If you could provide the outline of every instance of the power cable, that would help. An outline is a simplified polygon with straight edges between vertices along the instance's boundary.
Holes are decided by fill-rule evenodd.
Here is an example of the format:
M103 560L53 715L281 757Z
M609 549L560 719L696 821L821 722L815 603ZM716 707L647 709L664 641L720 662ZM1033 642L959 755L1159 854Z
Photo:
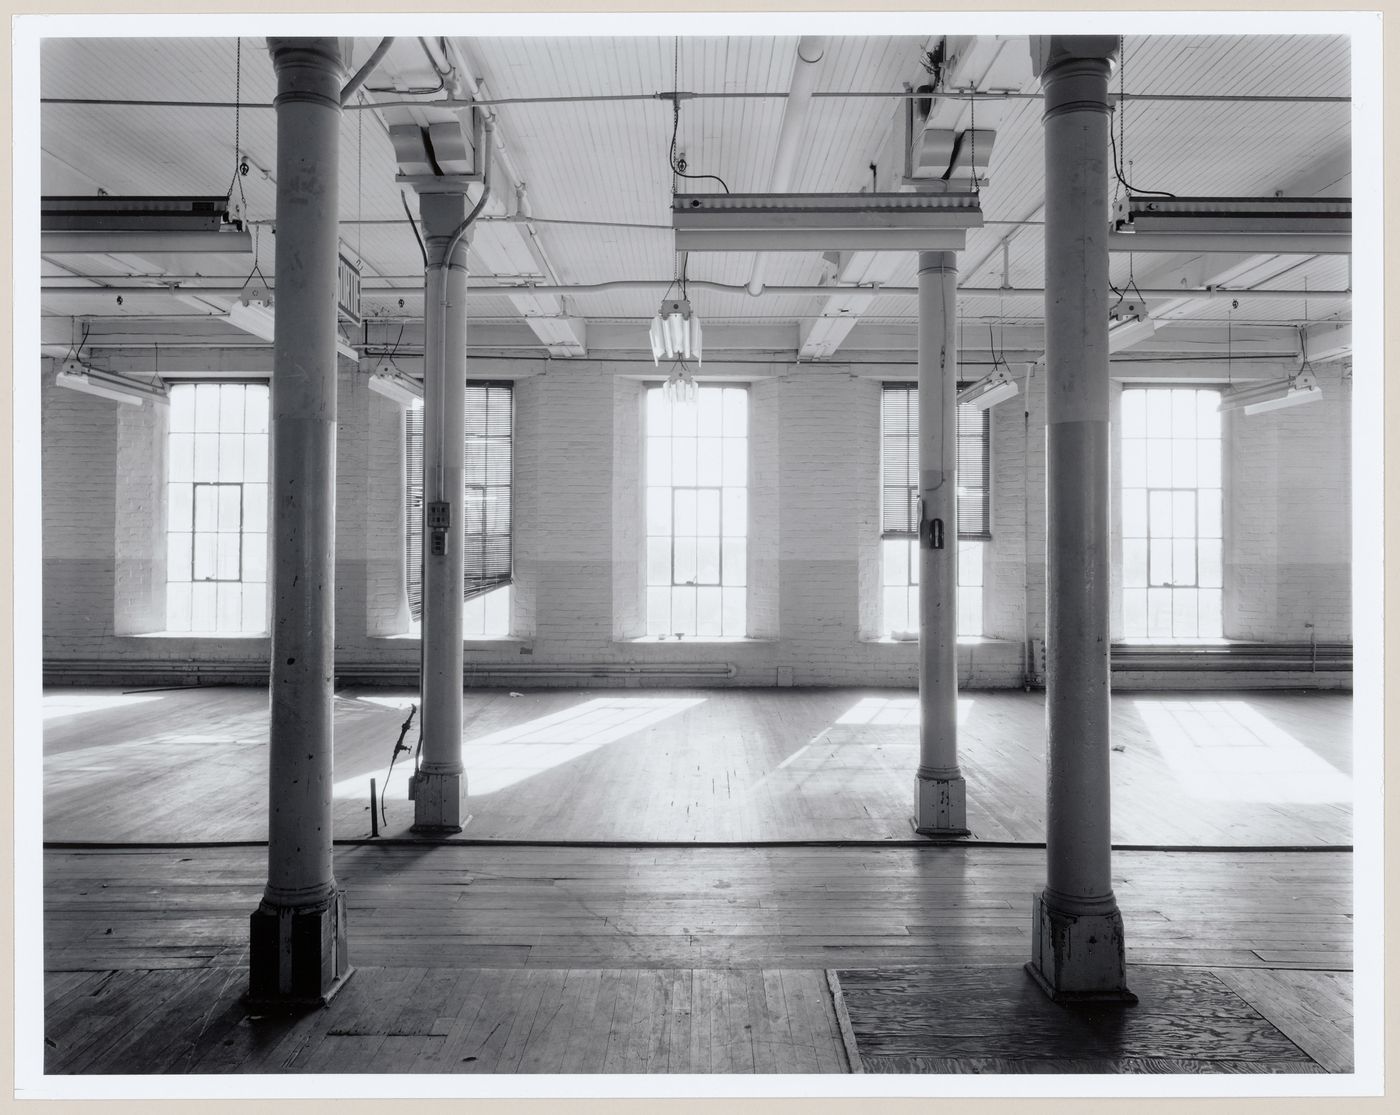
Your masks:
M1109 135L1116 179L1129 194L1149 195L1173 198L1178 196L1171 192L1134 187L1124 175L1120 164L1119 143L1115 139L1112 126L1109 127ZM1125 38L1120 34L1119 43L1120 94L1117 109L1119 116L1119 129L1122 140L1123 158L1126 162L1125 101ZM1117 197L1117 190L1115 186L1115 202Z
M717 175L705 174L690 174L683 169L677 159L677 143L679 122L680 102L678 73L679 67L679 36L674 39L673 86L671 99L673 104L673 132L670 144L668 161L674 177L690 179L711 179L717 181L727 195L731 192L725 181ZM677 192L673 181L673 195Z
M428 259L425 246L406 198L406 193L401 188L400 195L404 211L419 247L425 272L428 266Z

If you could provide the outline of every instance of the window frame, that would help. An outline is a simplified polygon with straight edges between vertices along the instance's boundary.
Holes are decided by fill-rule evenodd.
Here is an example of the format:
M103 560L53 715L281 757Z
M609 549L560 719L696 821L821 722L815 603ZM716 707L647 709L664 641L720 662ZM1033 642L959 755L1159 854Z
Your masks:
M1221 414L1215 436L1151 438L1145 412L1143 435L1128 437L1122 412L1128 395L1139 392L1149 397L1155 392L1189 391L1197 394L1196 420L1201 412L1199 393L1205 392L1220 398L1222 386L1214 383L1174 382L1124 383L1119 390L1116 452L1118 456L1114 514L1119 557L1118 598L1123 636L1125 640L1175 642L1224 638L1225 585L1225 558L1228 539L1226 453L1226 424ZM1150 476L1144 471L1141 484L1127 485L1125 458L1128 441L1148 442L1161 439L1171 444L1189 441L1195 448L1192 469L1197 481L1191 486L1149 484ZM1173 531L1161 538L1152 529L1153 494L1167 496L1173 504L1178 494L1189 494L1192 500L1194 526L1191 538L1193 582L1180 584L1175 577L1175 544L1184 541ZM1176 634L1175 599L1173 595L1169 634L1151 634L1149 594L1154 589L1186 590L1196 593L1195 634ZM1218 508L1219 536L1201 534L1201 492L1212 491L1219 493ZM1218 484L1204 487L1200 482L1200 443L1213 440L1219 456L1215 466ZM1172 547L1173 576L1169 582L1153 582L1154 540ZM1218 543L1219 585L1202 585L1202 542ZM1200 602L1203 593L1218 593L1218 630L1202 635ZM1128 543L1142 542L1145 585L1128 585ZM1126 519L1128 492L1142 492L1143 533L1128 535ZM1129 632L1129 593L1143 593L1143 631ZM1150 468L1150 450L1144 445L1145 469ZM1172 507L1173 529L1176 515Z
M879 517L880 523L879 598L879 627L882 637L888 637L899 628L886 622L885 594L890 588L906 590L906 608L911 594L919 592L917 530L918 471L918 436L904 435L911 444L906 451L906 459L912 456L912 484L899 486L907 490L908 514L912 529L896 530L887 528L889 513L886 506L886 492L892 488L886 484L887 418L886 401L890 392L903 392L911 398L912 405L907 412L917 421L917 382L905 380L881 382L879 426ZM958 623L960 637L982 637L985 596L985 546L992 541L992 433L990 408L980 409L959 403L955 427L957 442L956 459L960 467L964 456L962 423L971 410L981 417L981 452L980 515L984 529L980 532L957 530L956 541L960 555L966 545L973 544L983 547L978 559L982 564L976 584L963 584L966 562L958 561L958 591L975 590L979 599L977 633L962 631L963 623ZM887 584L887 542L902 541L907 544L907 571L904 584ZM961 520L962 496L955 492L956 513ZM960 621L965 610L958 605L955 613ZM956 387L960 390L971 382L959 380Z
M698 390L740 390L744 392L744 481L743 486L724 484L722 471L720 484L690 484L678 485L671 481L664 485L651 484L647 446L652 437L664 437L670 442L676 434L654 435L649 427L648 400L652 391L664 392L664 381L649 380L642 385L640 422L641 478L640 532L644 626L649 638L668 638L676 632L652 632L650 590L663 588L671 592L679 588L714 588L721 592L720 635L680 634L686 639L729 639L748 638L750 597L748 547L751 523L750 504L752 457L751 447L753 414L751 384L747 382L714 381L697 384ZM695 534L695 540L714 538L717 543L717 581L699 582L699 560L697 551L696 580L685 582L676 580L676 542L682 536L676 533L676 503L679 492L694 492L698 496L704 490L718 493L718 532L715 536ZM649 543L656 536L649 532L648 489L664 487L670 491L669 566L671 581L664 585L651 585ZM744 533L740 536L725 532L725 490L729 488L740 488L744 493ZM743 630L738 634L724 633L724 614L723 593L728 590L737 590L743 593ZM725 584L725 539L742 538L743 558L739 584ZM674 596L669 607L674 610ZM699 395L694 406L699 406Z
M266 430L249 432L246 427L246 409L239 437L259 436L265 439L264 481L246 479L246 453L242 480L209 480L174 481L171 477L172 438L177 435L196 436L200 433L227 436L221 431L175 431L167 418L163 434L162 525L161 534L166 562L162 596L163 633L193 638L269 637L272 592L270 553L272 533L272 397L270 380L264 376L246 375L186 376L164 375L173 408L176 391L186 388L233 386L263 388L267 393ZM171 627L171 589L174 584L202 585L254 585L262 587L262 618L256 630L241 621L237 629L220 628L216 620L213 629L193 628L180 629ZM198 503L195 491L202 488L239 487L237 565L237 577L196 577ZM191 552L188 581L172 581L169 559L172 536L188 536ZM171 529L171 488L178 483L190 486L190 522L188 530ZM264 518L262 531L247 531L247 486L260 484L264 489ZM264 553L262 581L247 579L246 536L262 534ZM233 534L215 529L214 534ZM240 613L244 605L240 596Z
M509 433L505 435L509 448L509 477L507 485L488 484L485 477L487 454L483 453L483 480L474 484L468 474L468 447L475 436L485 442L503 435L470 433L464 420L462 525L458 537L463 550L463 602L468 605L497 591L512 588L515 580L515 497L516 385L515 380L493 379L467 379L466 389L505 389L509 397ZM425 407L417 406L404 408L401 440L405 463L404 482L405 532L404 547L405 592L408 599L411 624L420 624L422 611L422 531L424 500L424 435L422 425ZM509 493L507 544L509 572L489 583L468 585L469 570L468 563L469 546L473 537L482 542L492 536L488 528L485 493L490 489L505 487ZM472 517L467 507L477 491L482 505L480 530L468 535ZM417 469L415 474L413 442L417 438ZM497 633L489 632L482 637L497 637ZM416 436L413 427L415 416L418 424Z

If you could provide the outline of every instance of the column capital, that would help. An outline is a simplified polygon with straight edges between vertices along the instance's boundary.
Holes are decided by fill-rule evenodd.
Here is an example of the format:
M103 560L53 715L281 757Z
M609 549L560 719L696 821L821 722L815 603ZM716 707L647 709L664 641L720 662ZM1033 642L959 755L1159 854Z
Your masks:
M354 40L333 38L268 38L267 46L275 70L279 76L279 88L274 103L279 105L288 101L309 101L340 109L340 90L348 75L346 65Z
M1116 58L1119 37L1102 35L1053 35L1049 36L1031 36L1029 42L1034 76L1041 77L1056 66L1073 61L1091 61L1095 60L1111 62Z

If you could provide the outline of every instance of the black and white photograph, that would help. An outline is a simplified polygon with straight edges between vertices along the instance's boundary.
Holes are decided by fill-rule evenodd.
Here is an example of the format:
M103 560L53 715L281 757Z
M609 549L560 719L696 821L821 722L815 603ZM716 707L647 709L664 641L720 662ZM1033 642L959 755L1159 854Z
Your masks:
M1364 1096L1381 1091L1381 206L1379 13L847 13L21 17L15 22L14 123L16 626L16 1097Z

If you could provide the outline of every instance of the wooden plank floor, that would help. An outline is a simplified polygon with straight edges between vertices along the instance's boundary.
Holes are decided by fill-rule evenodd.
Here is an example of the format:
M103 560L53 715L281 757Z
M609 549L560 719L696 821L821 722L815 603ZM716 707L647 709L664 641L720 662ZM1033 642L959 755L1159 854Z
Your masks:
M46 1058L54 1072L397 1071L472 1072L845 1072L847 1068L825 969L1016 967L1028 957L1031 897L1043 878L1043 851L981 846L770 848L584 848L376 844L338 849L335 872L347 892L354 978L329 1009L293 1022L254 1018L237 1002L247 973L247 920L265 881L265 852L257 848L48 850L45 857ZM1350 855L1336 852L1119 852L1114 879L1126 922L1129 961L1136 969L1205 969L1325 1070L1346 1071L1350 1063ZM898 1071L934 1071L913 1061Z
M467 838L643 841L906 840L908 825L917 755L917 713L912 693L894 690L625 690L467 691L464 713L464 755L469 777ZM1120 844L1183 846L1348 845L1351 841L1351 699L1346 693L1121 693L1113 703L1113 839ZM156 692L53 688L45 696L45 840L182 842L266 838L267 690L230 687ZM1044 839L1044 694L976 691L962 697L960 739L973 839L1034 842ZM381 785L410 693L366 689L342 693L335 702L336 837L355 838L369 833L368 782L373 775ZM385 835L405 834L412 818L403 765L390 778Z

